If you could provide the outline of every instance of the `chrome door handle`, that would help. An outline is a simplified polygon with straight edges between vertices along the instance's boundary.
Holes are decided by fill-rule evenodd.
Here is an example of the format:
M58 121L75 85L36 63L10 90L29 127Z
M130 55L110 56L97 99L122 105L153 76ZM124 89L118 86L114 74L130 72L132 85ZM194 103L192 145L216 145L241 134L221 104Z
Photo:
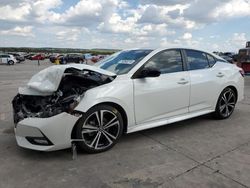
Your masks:
M215 76L222 78L220 77L224 77L224 74L220 72Z
M184 79L179 79L181 80L176 83L184 85L188 83L188 81Z

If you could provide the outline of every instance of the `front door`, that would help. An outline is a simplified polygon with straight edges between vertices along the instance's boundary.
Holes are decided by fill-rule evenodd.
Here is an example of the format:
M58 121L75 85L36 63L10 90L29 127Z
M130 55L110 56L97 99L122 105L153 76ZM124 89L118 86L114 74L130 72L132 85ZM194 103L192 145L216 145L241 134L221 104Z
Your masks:
M144 67L153 67L158 69L161 71L161 75L159 77L149 78L137 78L133 80L134 86L134 97L135 111L136 123L139 124L158 120L176 116L183 114L188 113L189 98L190 86L190 80L188 72L184 71L183 60L180 50L174 50L166 50L159 53L154 56L146 63L145 63Z

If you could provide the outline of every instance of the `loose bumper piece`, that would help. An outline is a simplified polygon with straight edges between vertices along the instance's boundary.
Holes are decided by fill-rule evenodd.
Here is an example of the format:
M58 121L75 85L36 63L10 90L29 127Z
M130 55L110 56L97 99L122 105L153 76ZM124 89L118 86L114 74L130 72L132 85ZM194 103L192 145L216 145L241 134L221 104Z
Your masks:
M47 118L27 118L19 122L16 127L15 130L16 139L19 146L26 148L43 151L49 151L61 149L70 148L71 146L71 133L73 128L79 117L74 116L67 113L62 113L55 116Z

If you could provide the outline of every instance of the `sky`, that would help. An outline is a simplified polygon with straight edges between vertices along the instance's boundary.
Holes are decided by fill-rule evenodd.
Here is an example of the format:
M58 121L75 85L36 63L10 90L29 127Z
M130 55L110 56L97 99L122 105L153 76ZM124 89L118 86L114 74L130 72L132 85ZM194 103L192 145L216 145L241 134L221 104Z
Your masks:
M0 0L0 47L49 47L72 48L82 48L86 49L97 48L122 49L133 48L148 48L153 49L163 47L169 48L176 47L186 47L200 49L210 51L229 51L236 52L241 48L245 47L246 40L250 40L250 0L172 0L140 0L136 1L132 0Z

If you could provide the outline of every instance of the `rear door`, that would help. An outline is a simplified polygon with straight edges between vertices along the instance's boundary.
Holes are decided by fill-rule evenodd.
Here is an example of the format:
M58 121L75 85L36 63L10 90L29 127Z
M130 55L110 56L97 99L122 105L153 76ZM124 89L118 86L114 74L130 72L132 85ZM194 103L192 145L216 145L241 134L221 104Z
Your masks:
M181 51L177 49L167 50L160 52L152 57L143 67L152 67L156 68L161 71L161 75L159 77L147 78L137 78L133 79L134 87L134 97L135 111L136 123L139 124L172 117L187 113L188 113L189 97L190 83L189 74L184 68L184 64Z
M186 58L187 63L189 71L191 84L190 93L190 99L189 112L193 112L203 110L213 110L214 106L214 104L217 100L219 91L221 86L221 80L223 76L224 75L213 66L216 62L216 61L214 57L204 52L193 50L185 50Z

